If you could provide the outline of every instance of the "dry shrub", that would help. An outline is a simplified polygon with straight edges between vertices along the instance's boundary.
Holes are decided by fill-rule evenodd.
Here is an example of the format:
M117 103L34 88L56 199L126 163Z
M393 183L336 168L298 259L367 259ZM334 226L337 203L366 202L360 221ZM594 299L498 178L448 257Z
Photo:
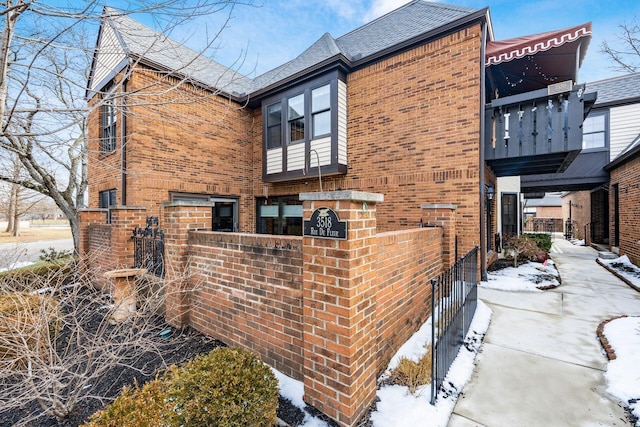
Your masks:
M427 347L427 352L420 358L418 362L413 361L403 356L400 360L397 366L391 373L391 379L396 384L408 387L411 393L415 394L418 388L431 382L432 366L432 348L430 344Z
M150 426L169 426L165 416L171 412L171 405L166 395L166 384L157 378L147 383L142 387L135 383L133 387L125 387L117 399L100 411L94 414L87 423L83 424L83 427L127 427Z
M84 427L105 427L149 425L182 426L186 427L207 426L227 427L242 426L263 427L275 425L279 393L277 380L269 367L250 351L242 349L220 347L205 355L201 355L180 367L171 366L162 378L158 378L141 388L127 389L111 404L91 417Z
M33 354L44 356L48 351L60 328L60 321L61 315L58 302L51 296L25 292L11 292L0 295L0 367L5 370L15 366L19 369L24 368L28 363L26 355Z

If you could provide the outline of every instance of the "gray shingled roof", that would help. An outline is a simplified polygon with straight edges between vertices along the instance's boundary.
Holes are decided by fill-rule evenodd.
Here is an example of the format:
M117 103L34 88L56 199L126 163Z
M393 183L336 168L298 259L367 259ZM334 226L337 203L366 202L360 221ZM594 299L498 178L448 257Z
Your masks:
M594 107L609 104L622 103L626 100L630 100L636 98L640 98L640 73L631 74L603 80L587 83L585 88L587 92L597 92L597 99Z
M247 92L251 85L251 80L241 75L233 70L214 61L185 46L126 16L117 14L115 10L105 7L105 13L111 15L108 22L119 36L126 53L147 61L162 68L193 79L210 87L225 91L230 94L235 93L239 95Z
M337 45L346 53L347 57L355 59L365 58L450 23L478 11L475 9L417 0L407 4L338 38Z
M174 70L208 86L239 96L260 90L289 78L329 59L343 55L347 61L361 61L399 45L465 17L480 10L420 0L415 0L336 39L327 33L294 59L251 80L216 62L166 37L126 16L114 16L109 19L109 24L120 34L128 54L132 54L168 70ZM111 9L104 9L112 14L116 12Z

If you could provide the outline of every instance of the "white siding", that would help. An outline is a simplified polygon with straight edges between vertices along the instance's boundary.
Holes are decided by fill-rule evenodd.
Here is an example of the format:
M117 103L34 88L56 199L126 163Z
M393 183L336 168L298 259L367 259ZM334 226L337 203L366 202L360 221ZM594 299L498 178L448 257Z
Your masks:
M325 137L325 138L314 140L310 142L310 149L317 152L318 156L316 158L316 153L312 152L310 153L310 157L309 164L310 168L318 166L318 157L320 162L320 166L331 165L331 137Z
M91 90L100 90L101 88L97 87L109 74L113 72L118 64L126 57L125 53L112 28L105 23L102 28L102 33L100 43L96 57L96 61L94 65Z
M287 171L302 170L304 169L305 161L305 143L299 143L297 144L289 145L287 148Z
M338 79L338 163L340 164L347 165L347 91L346 84Z
M283 171L282 156L282 148L274 148L276 149L267 150L267 165L266 169L268 174L279 173Z
M610 160L612 160L640 134L640 104L629 105L611 108L610 113Z

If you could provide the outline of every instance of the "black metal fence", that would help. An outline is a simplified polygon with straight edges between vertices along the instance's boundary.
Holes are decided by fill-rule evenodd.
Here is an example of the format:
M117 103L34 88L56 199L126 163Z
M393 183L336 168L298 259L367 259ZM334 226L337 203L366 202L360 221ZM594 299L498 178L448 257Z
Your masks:
M147 217L145 228L137 227L134 228L132 238L134 241L134 268L146 268L150 274L153 274L159 277L164 277L165 270L164 261L164 234L159 225L158 217Z
M478 247L476 247L457 261L455 265L435 279L431 279L432 293L432 361L431 404L435 404L437 392L440 388L446 376L464 341L477 307L478 263Z

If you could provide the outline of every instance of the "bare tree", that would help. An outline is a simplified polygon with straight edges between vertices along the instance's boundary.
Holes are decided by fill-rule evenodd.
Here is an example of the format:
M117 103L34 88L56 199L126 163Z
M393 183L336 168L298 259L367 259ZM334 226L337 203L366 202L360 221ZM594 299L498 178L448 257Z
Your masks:
M627 73L634 73L640 71L640 28L635 20L631 23L624 23L619 26L621 32L617 37L618 41L614 42L604 41L601 46L601 52L606 54L615 62L611 68L616 71L621 71Z
M27 426L52 418L62 420L72 415L81 408L99 408L116 396L122 386L133 382L133 378L152 377L158 370L178 361L165 359L166 353L190 356L179 350L191 339L188 334L169 329L163 319L163 304L170 283L147 277L137 282L136 309L126 319L114 320L114 316L122 307L125 300L118 301L95 287L97 271L72 272L61 268L45 277L5 276L0 279L0 387L3 391L0 395L0 421Z
M0 149L18 158L27 175L17 179L11 174L0 173L0 180L33 190L53 199L69 221L77 250L79 242L77 211L84 206L87 195L87 163L88 159L87 120L89 112L85 97L87 79L95 47L93 43L96 26L104 16L102 4L97 0L90 0L65 8L35 0L10 0L0 3L0 15L5 19L0 35ZM162 32L169 33L175 28L198 17L220 12L226 13L228 18L235 4L252 4L252 1L216 0L133 0L127 2L127 10L108 9L116 16L152 12L155 20L162 23ZM190 77L175 70L163 77L160 82L164 94L189 81ZM137 102L129 95L127 99L133 105L149 104L159 101L148 92ZM203 49L203 53L212 48L219 32L214 32ZM165 103L194 102L170 96L165 98ZM199 59L197 54L184 64L185 69ZM101 102L91 104L93 109L101 107ZM135 65L128 70L133 72ZM172 87L167 89L166 82Z

